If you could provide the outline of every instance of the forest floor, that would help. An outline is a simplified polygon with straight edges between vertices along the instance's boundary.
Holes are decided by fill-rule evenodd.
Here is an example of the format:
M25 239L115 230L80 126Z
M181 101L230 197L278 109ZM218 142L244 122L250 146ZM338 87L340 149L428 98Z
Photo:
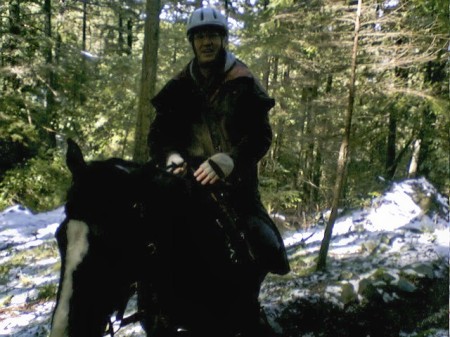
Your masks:
M283 337L449 337L449 211L448 198L443 197L424 178L395 183L387 187L384 194L372 200L366 207L342 213L334 227L326 271L316 272L315 266L324 230L324 226L312 225L307 229L295 230L278 214L277 218L288 250L292 271L286 276L269 275L264 282L261 294L261 302L274 329ZM21 206L15 206L0 212L0 337L48 336L59 274L60 263L54 233L64 216L63 207L50 212L34 214ZM139 324L133 324L119 331L116 336L145 336ZM135 300L131 299L127 310L129 315L135 311Z

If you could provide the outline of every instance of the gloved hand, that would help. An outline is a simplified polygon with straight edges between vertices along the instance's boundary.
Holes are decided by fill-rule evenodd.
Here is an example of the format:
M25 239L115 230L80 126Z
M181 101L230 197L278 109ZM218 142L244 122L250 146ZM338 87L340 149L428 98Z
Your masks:
M219 180L227 177L232 171L234 167L234 163L232 158L228 155L224 153L216 153L207 160L201 164L199 168L194 172L194 177L195 175L197 181L204 185L208 184L213 184Z
M181 174L185 172L186 168L186 164L184 160L179 153L175 152L171 152L167 157L166 163L167 169L167 171L172 173L175 174ZM173 166L179 166L175 168Z

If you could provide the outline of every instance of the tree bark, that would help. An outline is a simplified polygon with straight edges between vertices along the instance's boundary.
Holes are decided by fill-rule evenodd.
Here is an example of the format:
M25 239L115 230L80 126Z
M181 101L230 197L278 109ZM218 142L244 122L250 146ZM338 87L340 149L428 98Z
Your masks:
M21 12L20 1L16 0L9 1L9 9L8 30L11 37L6 43L5 50L7 50L5 58L6 64L12 66L16 66L19 62L15 52L19 47L17 43L21 34ZM12 74L5 77L3 81L3 90L4 92L9 85L16 91L19 87L21 82L17 75Z
M421 141L422 140L418 139L414 142L412 155L408 171L408 178L415 178L417 174L419 163L419 155L421 148Z
M157 62L159 43L159 17L161 9L161 0L147 0L146 5L146 15L142 64L141 78L138 111L135 133L135 140L133 156L134 161L143 163L148 160L149 156L148 150L147 139L150 123L153 118L154 112L150 100L155 94L156 75L157 67Z
M124 29L122 13L119 13L118 24L118 47L120 56L125 49L124 46L124 39L123 35Z
M348 105L345 118L345 126L343 138L340 148L337 166L337 171L336 180L333 192L333 197L330 217L326 227L319 254L317 266L317 270L324 270L326 267L326 262L334 224L337 217L341 194L343 190L346 173L346 168L349 156L349 151L352 117L354 108L355 94L356 89L355 82L356 78L357 56L358 45L360 25L360 20L362 0L358 0L355 22L354 36L352 52L351 69L350 81L349 86Z
M87 31L87 3L85 0L83 3L83 10L82 29L82 50L85 51L86 51L86 47Z
M55 101L54 97L55 83L55 75L53 69L52 40L52 11L51 0L45 0L43 8L46 16L44 30L46 38L44 51L46 60L47 72L46 104L46 116L45 121L47 125L46 129L47 137L49 141L49 145L54 148L56 147L56 135L53 129L52 124L55 120L54 109Z
M436 115L433 111L428 104L423 108L422 115L422 119L421 128L419 132L420 146L418 161L418 166L417 173L422 176L429 177L431 170L430 166L426 164L433 150L433 138L435 134Z
M263 57L265 64L266 65L263 72L262 80L262 84L266 91L269 91L269 80L271 71L270 56L269 57L266 53Z
M131 55L132 51L133 41L133 22L131 18L130 17L127 21L127 45L126 54Z
M396 169L396 140L397 132L396 134L397 128L397 114L395 108L391 108L389 115L388 133L387 144L387 150L385 168L385 175L388 180L390 180L394 177Z

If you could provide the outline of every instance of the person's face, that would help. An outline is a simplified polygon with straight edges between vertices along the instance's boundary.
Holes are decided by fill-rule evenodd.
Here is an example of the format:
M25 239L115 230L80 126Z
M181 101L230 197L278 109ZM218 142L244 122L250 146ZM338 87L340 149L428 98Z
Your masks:
M201 30L193 34L193 41L194 51L197 57L199 65L205 65L215 61L218 56L220 51L223 44L223 37L218 31L214 30Z

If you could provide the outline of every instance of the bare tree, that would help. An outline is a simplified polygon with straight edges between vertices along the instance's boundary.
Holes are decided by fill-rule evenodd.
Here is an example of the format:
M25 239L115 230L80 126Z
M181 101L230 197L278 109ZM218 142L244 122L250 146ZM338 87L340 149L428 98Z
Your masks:
M348 104L345 117L345 126L343 138L341 143L337 165L337 171L335 184L333 192L333 197L330 217L326 227L319 254L317 266L317 270L324 270L326 267L326 262L329 246L331 240L333 227L337 216L340 199L343 190L346 173L346 168L349 156L350 137L355 97L355 88L357 60L358 41L359 37L362 0L358 0L355 22L351 64L351 69L348 98Z

